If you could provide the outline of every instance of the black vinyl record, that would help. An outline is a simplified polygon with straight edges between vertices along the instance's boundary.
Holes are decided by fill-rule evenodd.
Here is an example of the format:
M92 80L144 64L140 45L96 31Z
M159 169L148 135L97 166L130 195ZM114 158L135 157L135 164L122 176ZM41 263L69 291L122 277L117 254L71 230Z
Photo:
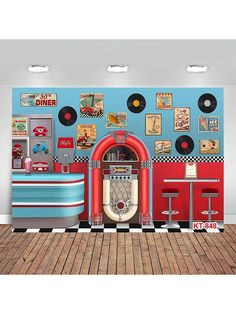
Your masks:
M127 101L127 105L129 110L134 113L139 113L143 111L145 109L146 105L146 101L144 97L140 94L135 93L135 94L130 95Z
M194 142L192 138L186 135L183 135L178 137L175 143L175 146L178 153L182 155L186 155L190 154L193 151L194 147Z
M69 106L65 106L67 107L64 107L59 111L58 116L60 123L66 126L70 126L74 124L76 122L77 118L77 113L75 109Z
M211 94L207 93L202 95L201 95L198 101L198 105L200 110L205 113L209 113L213 112L216 109L217 103L216 97Z

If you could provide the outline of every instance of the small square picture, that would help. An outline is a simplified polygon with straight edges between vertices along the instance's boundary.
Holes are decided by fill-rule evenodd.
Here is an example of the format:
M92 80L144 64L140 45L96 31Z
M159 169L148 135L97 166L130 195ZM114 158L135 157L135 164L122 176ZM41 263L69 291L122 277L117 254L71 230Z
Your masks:
M106 115L106 128L127 128L127 113L125 112L108 112Z
M80 95L80 117L85 118L90 118L92 117L99 118L103 116L103 108L104 96L103 94L83 93L81 94Z
M155 143L155 154L170 154L171 152L171 141L169 140L157 140L153 143Z
M219 117L215 117L211 116L210 117L200 116L198 120L198 131L201 132L218 132L219 130Z
M172 109L172 93L157 93L156 96L157 109L161 110L165 110Z
M183 132L190 131L190 108L186 107L176 108L178 107L174 108L174 131L179 132Z
M94 124L81 124L77 126L77 149L80 150L88 150L92 148L96 142L96 125Z
M219 154L220 150L220 141L218 140L214 140L208 139L210 140L200 140L200 154Z
M145 134L148 135L161 135L162 129L162 121L161 114L146 114L145 119L146 117L145 130Z

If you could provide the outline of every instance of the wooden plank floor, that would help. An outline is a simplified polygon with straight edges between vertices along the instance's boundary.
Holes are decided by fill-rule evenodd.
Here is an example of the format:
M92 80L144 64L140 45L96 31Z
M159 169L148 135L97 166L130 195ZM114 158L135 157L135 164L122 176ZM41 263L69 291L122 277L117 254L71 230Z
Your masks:
M225 231L221 233L11 233L11 225L0 225L0 274L236 274L236 225L225 225Z

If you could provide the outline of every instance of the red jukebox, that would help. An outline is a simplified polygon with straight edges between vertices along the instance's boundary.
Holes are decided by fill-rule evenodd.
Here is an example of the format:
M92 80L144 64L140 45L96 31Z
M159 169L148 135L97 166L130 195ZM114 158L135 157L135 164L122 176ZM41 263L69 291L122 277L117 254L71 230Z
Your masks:
M152 220L152 186L151 163L148 150L143 142L129 131L114 131L108 134L98 142L94 148L90 158L89 181L90 198L89 203L90 223L93 225L99 225L105 222L109 223L120 222L130 222L139 223L143 225L150 224Z

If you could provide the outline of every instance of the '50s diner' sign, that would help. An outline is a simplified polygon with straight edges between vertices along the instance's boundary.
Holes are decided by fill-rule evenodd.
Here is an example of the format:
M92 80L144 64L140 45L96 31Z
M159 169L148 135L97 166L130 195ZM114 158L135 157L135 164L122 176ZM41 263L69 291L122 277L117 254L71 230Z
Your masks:
M56 106L57 104L57 94L45 93L39 93L37 94L21 94L20 98L20 102L21 106L27 107L32 106Z

